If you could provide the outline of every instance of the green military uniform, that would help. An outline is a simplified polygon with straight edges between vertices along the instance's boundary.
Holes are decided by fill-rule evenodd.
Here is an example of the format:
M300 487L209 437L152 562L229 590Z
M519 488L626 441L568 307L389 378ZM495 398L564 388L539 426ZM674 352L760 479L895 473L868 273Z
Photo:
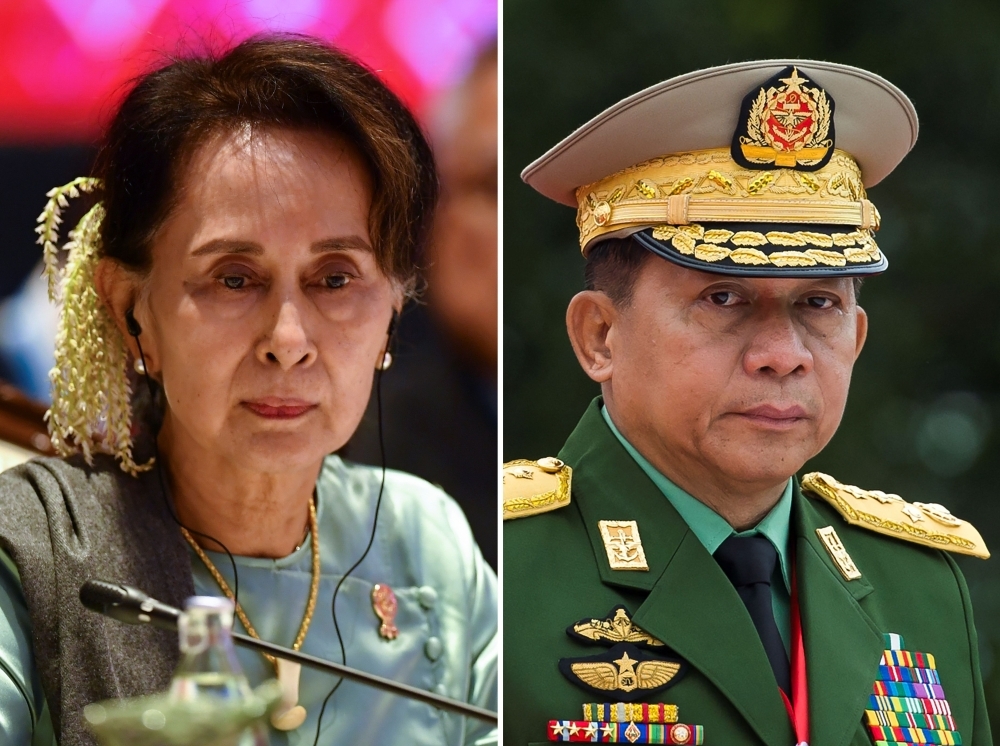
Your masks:
M627 607L634 623L666 645L672 656L689 663L685 674L651 700L677 705L680 723L703 725L705 744L794 744L794 733L758 635L741 600L718 564L675 508L615 436L599 412L599 400L590 407L558 456L572 471L571 501L562 507L504 524L504 742L510 746L548 742L550 720L582 720L583 703L616 700L612 691L601 701L572 683L558 670L559 659L587 657L600 649L571 638L564 630L582 619L603 617L619 604ZM802 491L797 481L792 489L788 552L794 557L808 675L811 742L825 746L859 746L873 742L865 719L889 633L901 635L907 650L933 654L947 702L964 744L992 744L983 693L971 605L964 578L949 553L908 542L909 533L894 539L851 524L825 498ZM600 520L636 521L649 571L612 570L598 526ZM832 525L861 576L848 581L816 532ZM505 493L530 481L505 474ZM950 528L934 523L944 538Z
M504 556L504 743L511 746L549 742L596 742L853 746L890 743L991 744L969 590L950 552L989 557L978 531L937 504L910 503L899 496L852 487L820 473L790 479L768 514L752 530L736 533L722 516L674 484L623 437L597 398L557 458L513 461L504 467L504 520ZM629 97L588 122L525 169L521 178L546 197L576 208L582 254L608 239L623 239L681 267L717 274L756 278L854 277L885 272L888 262L874 240L881 218L865 192L892 171L917 141L917 115L904 93L877 75L834 63L794 60L740 63L679 76Z

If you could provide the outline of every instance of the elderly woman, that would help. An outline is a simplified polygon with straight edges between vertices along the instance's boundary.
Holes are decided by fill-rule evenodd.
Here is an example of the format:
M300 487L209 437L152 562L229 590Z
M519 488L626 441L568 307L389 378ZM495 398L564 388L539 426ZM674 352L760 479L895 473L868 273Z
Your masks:
M97 162L97 180L81 179L54 193L40 224L55 292L63 304L49 426L64 459L38 459L0 475L0 743L92 744L81 722L81 707L98 699L148 693L166 688L178 659L176 635L143 627L126 627L84 610L77 597L81 584L93 577L127 583L178 606L190 595L236 595L240 624L261 638L352 666L495 710L496 696L496 578L481 557L462 514L448 496L414 476L344 462L334 454L356 430L375 383L387 366L396 313L412 290L436 193L433 158L412 116L370 70L322 44L295 37L246 41L219 58L181 60L146 76L128 93L111 122ZM324 703L336 680L305 669L297 682L299 708L271 725L271 744L451 744L496 742L496 734L483 725L347 681ZM59 209L82 190L100 198L72 234L64 266L55 260ZM238 654L252 685L275 675L277 664L242 649ZM146 376L152 383L146 408L130 393Z

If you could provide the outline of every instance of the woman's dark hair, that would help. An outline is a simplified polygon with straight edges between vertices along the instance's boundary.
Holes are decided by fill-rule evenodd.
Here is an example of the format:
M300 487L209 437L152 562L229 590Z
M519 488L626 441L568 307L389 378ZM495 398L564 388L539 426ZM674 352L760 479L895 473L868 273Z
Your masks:
M422 264L423 250L438 191L432 152L412 114L369 68L318 40L297 36L253 37L222 54L180 59L139 79L125 97L109 125L97 157L95 175L104 181L103 203L106 214L101 227L103 254L139 271L149 268L150 242L174 206L190 155L209 137L248 126L252 128L282 127L331 133L343 137L362 154L370 170L374 189L368 226L379 270L410 288Z

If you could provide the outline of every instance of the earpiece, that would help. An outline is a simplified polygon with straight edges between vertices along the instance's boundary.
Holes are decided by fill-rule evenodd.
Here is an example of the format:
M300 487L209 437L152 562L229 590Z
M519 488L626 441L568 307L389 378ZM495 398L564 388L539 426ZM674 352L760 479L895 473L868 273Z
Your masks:
M391 350L394 332L398 322L399 317L399 313L394 309L387 331L387 339L386 348L381 363L376 367L380 371L384 371L391 367L393 360Z
M399 312L394 309L387 331L387 336L391 345L392 340L399 318Z
M133 365L134 369L139 375L146 376L147 372L145 361L139 337L142 332L141 326L134 317L134 308L128 308L125 313L126 328L130 336L134 338L139 349L139 357L135 360Z
M125 313L126 328L129 334L137 339L141 335L142 329L140 325L134 317L133 308L129 308Z

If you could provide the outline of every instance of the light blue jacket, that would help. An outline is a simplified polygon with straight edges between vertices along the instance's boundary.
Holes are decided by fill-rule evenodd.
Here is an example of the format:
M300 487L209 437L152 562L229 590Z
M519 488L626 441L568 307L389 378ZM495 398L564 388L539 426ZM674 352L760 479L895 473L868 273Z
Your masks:
M481 556L460 508L439 489L414 476L388 470L373 550L342 586L337 601L337 617L350 666L494 710L497 706L498 609L496 575ZM369 539L381 475L380 469L350 464L333 455L327 458L316 485L322 573L317 606L302 652L335 661L342 660L330 609L334 588L347 569L360 557ZM320 744L436 745L496 744L497 732L486 725L345 680L330 701L323 717ZM31 651L30 621L16 568L6 555L0 565L0 743L12 746L53 745L52 727ZM237 557L241 605L261 638L290 647L304 613L311 575L311 546L308 539L296 552L277 560ZM308 710L304 724L293 732L270 731L271 746L304 746L313 744L321 703L337 680L313 670L302 669L299 702ZM396 594L398 638L390 641L379 636L379 622L370 600L375 583L389 585ZM238 655L252 686L274 676L273 667L257 653L238 648ZM199 595L221 595L218 586L199 559L192 554L195 590ZM232 568L224 554L208 554L232 586Z

